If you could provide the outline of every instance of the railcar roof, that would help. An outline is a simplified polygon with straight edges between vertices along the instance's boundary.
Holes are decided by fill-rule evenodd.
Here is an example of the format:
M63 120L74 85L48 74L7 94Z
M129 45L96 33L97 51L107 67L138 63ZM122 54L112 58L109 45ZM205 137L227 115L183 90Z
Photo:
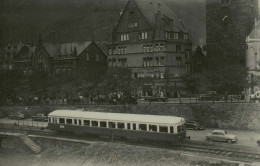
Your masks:
M184 121L184 118L172 116L152 115L136 114L116 113L95 112L86 111L82 110L55 110L48 115L51 116L64 117L77 118L92 119L109 120L114 121L133 122L153 123L167 124L171 124L180 123Z

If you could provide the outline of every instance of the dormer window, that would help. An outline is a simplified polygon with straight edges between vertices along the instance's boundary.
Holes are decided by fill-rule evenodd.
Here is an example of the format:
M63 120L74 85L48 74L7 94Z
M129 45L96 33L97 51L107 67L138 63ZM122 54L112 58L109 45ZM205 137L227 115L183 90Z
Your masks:
M129 14L130 16L134 16L135 14L135 12L134 11L130 11Z
M128 28L135 28L139 25L138 24L137 22L131 22L129 23L128 24Z

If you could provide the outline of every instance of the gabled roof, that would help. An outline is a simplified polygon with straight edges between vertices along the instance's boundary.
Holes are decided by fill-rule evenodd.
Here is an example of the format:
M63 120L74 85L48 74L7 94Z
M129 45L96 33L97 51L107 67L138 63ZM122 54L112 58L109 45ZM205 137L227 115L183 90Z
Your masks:
M136 3L138 7L144 16L152 26L155 26L156 24L156 15L157 15L159 11L161 15L161 18L165 18L165 17L173 20L173 27L170 27L172 28L168 30L172 30L178 32L180 31L187 32L186 28L185 30L185 26L181 19L169 8L160 0L134 0Z
M54 57L57 52L57 50L58 50L56 45L51 43L42 43L43 47L45 48L47 52L50 56L50 57Z
M76 48L77 54L77 56L81 54L84 50L85 49L93 42L91 41L85 41L87 42L83 42L79 43L80 42L74 43L70 43L58 44L59 50L62 56L63 55L64 55L72 53L74 50L74 48Z
M54 57L60 54L61 55L66 55L70 54L74 52L74 50L75 48L77 52L77 56L81 54L93 41L87 41L83 42L79 42L69 43L57 44L47 43L43 43L43 46L51 57Z

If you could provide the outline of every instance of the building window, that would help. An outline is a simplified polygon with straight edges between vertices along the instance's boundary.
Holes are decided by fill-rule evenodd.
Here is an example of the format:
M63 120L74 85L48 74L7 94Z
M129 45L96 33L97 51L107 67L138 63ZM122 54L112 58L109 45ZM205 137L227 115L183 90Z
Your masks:
M157 43L156 42L154 51L157 52L160 50L159 43Z
M176 52L181 52L181 46L180 45L176 45Z
M108 54L111 55L112 55L113 51L112 53L112 48L108 48Z
M228 38L228 35L224 35L224 42L227 42Z
M118 54L122 54L120 55L125 54L126 54L126 46L120 46L122 47L118 47Z
M153 52L153 44L149 44L148 47L148 51L146 52Z
M182 63L182 58L180 57L176 57L177 62L177 66L180 67L181 67Z
M163 79L164 77L164 73L162 71L160 74L160 78Z
M117 50L116 47L113 47L112 54L117 54Z
M188 34L184 34L184 40L188 40Z
M129 41L129 34L121 34L121 41Z
M178 33L174 33L174 39L178 39Z
M140 33L139 34L139 39L147 39L147 32L142 32Z
M165 57L160 57L159 65L162 66L166 65L165 64Z
M165 49L165 44L164 43L160 43L160 51L164 51Z
M165 34L165 38L167 39L171 39L171 33L166 31Z
M158 66L159 66L160 62L159 64L160 60L160 57L155 57L155 64L153 65Z
M116 58L112 58L112 65L114 68L117 64L116 63Z
M186 58L189 59L190 59L190 51L188 49L186 52Z
M96 54L96 61L99 61L100 59L99 54Z
M226 50L224 53L224 60L227 60L228 56Z
M135 14L135 12L134 11L130 11L129 14L130 16L134 16Z
M224 76L227 76L228 75L228 71L226 67L224 70Z
M86 61L89 61L89 53L87 53L86 56Z
M130 22L132 23L128 23L128 28L135 28L139 25L138 24L137 22Z
M186 68L186 72L189 73L190 71L190 64L185 63L187 64L185 64Z

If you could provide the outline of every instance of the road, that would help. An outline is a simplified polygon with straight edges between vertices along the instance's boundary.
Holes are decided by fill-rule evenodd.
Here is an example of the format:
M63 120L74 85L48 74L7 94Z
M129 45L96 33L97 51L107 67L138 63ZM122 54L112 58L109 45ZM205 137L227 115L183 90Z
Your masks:
M256 142L260 137L260 132L258 131L254 131L236 130L227 130L228 133L236 135L238 139L238 142L232 145L248 146L253 147L254 147L258 146ZM20 126L26 126L43 127L47 127L47 122L42 122L32 121L32 119L17 120L9 119L7 117L5 118L1 118L0 120L0 124L18 124L18 122ZM203 130L187 130L187 136L191 136L191 140L200 141L206 141L205 138L206 135L210 133L213 129L207 129Z

